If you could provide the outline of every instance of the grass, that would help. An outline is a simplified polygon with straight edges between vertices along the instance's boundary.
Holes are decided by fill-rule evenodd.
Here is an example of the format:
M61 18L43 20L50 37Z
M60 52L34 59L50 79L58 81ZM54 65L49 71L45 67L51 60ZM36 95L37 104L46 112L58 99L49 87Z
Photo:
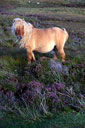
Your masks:
M41 114L38 109L35 109L36 113L33 111L27 110L30 108L25 109L21 109L19 105L17 109L18 110L14 109L14 112L11 106L6 100L5 94L8 93L10 96L9 91L10 91L14 94L16 93L16 89L19 84L27 84L32 81L35 81L40 82L46 86L51 84L55 82L62 83L74 94L74 92L76 96L80 95L78 94L85 95L85 68L84 70L85 65L84 61L85 55L85 19L84 14L85 16L84 0L81 0L76 2L73 0L55 0L51 1L45 0L40 0L40 5L36 4L37 0L33 1L29 4L27 0L20 0L22 1L16 0L17 1L13 0L14 1L8 0L9 1L3 0L5 1L0 1L0 14L1 12L0 21L0 76L0 100L3 101L3 106L1 101L0 106L0 127L6 128L29 128L48 128L46 127L53 128L77 128L77 127L81 128L85 128L85 109L82 110L77 112L71 108L67 106L65 107L64 105L64 110L58 110L54 113L48 113L48 115ZM14 38L11 33L11 30L12 20L16 17L24 18L27 21L31 22L35 27L39 27L42 28L47 27L58 26L62 28L66 28L69 34L69 39L65 46L66 58L66 60L70 62L63 65L67 66L69 70L69 75L65 75L59 74L53 75L50 71L48 64L49 60L53 57L51 54L43 54L35 53L35 56L37 61L28 66L27 63L27 57L26 52L24 49L20 49L19 50L18 45L14 45L15 40L15 36ZM85 98L80 98L82 99L79 99L82 105L84 106L85 102ZM30 121L28 117L32 117L33 121ZM41 61L39 60L43 58L43 56L46 58ZM60 56L58 60L60 63L61 61ZM2 91L3 90L4 94L2 97ZM42 67L38 69L39 65L40 66ZM78 96L76 99L77 100Z
M66 128L77 128L77 127L81 128L85 128L84 126L85 124L85 117L83 114L82 117L80 113L74 113L70 112L64 113L61 112L60 114L58 111L56 115L51 117L52 118L46 119L42 119L39 121L34 121L34 122L30 124L26 121L25 122L23 121L22 123L22 118L18 117L20 118L17 118L17 121L15 117L10 118L11 117L7 116L8 119L7 120L5 118L6 122L7 125L8 123L8 128L16 128L14 127L19 128L23 128L21 127L25 128L29 127L30 128L45 128L50 127L48 128L53 128L57 127L58 128L63 128L61 127ZM0 122L2 127L5 128L6 126L3 120L2 122ZM10 122L7 121L9 119L10 119Z
M57 7L51 8L53 7L48 8L44 7L44 8L39 7L37 8L32 8L32 10L30 10L30 7L25 8L27 7L20 7L11 11L21 13L25 14L28 14L28 12L31 14L36 12L38 15L38 13L41 14L45 14L45 13L49 15L56 14L54 15L61 14L66 14L64 13L77 16L82 15L84 15L85 13L85 9L84 8L80 9L82 8L73 8L67 7L63 7L59 8L61 7ZM23 9L23 10L22 11L22 9ZM63 12L62 13L62 11L63 11Z

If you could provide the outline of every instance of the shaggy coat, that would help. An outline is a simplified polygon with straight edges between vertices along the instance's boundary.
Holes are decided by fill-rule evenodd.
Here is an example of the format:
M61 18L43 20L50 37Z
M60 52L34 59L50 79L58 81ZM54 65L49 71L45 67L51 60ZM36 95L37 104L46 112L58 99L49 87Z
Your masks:
M57 27L48 28L42 29L40 29L33 27L33 25L27 22L22 19L18 18L16 18L13 20L12 31L16 36L19 41L20 39L20 47L22 47L26 49L27 51L28 59L28 63L32 62L31 61L31 60L35 60L35 55L34 57L33 51L36 51L42 53L46 53L52 51L50 50L54 50L56 55L54 58L55 59L57 59L57 49L60 54L62 58L62 62L66 61L65 60L65 55L64 48L65 42L66 42L68 38L68 34L66 30L65 29L63 30Z

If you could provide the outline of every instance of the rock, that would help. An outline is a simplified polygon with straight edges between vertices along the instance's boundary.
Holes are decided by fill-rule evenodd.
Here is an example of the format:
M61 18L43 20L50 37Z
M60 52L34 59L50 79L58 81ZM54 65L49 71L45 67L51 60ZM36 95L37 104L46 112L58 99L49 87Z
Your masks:
M69 74L69 68L67 66L63 66L62 63L58 62L54 61L56 60L51 59L50 61L49 59L48 65L52 73L55 74L57 73L67 75Z
M41 4L39 3L41 2L37 2L37 5Z
M31 1L28 1L28 3L31 3Z

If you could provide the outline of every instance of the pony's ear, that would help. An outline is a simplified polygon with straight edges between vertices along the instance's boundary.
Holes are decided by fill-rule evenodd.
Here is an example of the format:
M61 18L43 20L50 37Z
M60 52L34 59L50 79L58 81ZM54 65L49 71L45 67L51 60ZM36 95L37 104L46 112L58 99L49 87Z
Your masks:
M28 32L31 33L33 29L33 25L30 23L26 24L28 25L27 28L28 28Z
M24 34L24 25L19 25L21 26L17 26L15 34L18 36L23 36Z

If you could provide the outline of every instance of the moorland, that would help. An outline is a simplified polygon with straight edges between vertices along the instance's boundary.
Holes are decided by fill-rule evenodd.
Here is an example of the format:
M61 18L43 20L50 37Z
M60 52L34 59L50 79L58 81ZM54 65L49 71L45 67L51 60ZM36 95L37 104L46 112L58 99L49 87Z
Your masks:
M4 0L0 2L0 128L42 128L85 128L85 1L83 0L29 0ZM33 64L28 65L27 60L27 55L25 49L19 49L19 45L15 43L15 38L12 34L11 29L13 19L17 17L24 19L28 22L33 23L34 27L41 28L46 28L56 26L62 28L66 28L69 34L69 38L65 45L66 62L62 64L60 56L56 62L51 58L55 55L53 51L47 54L35 53L36 58L36 62L31 63Z

